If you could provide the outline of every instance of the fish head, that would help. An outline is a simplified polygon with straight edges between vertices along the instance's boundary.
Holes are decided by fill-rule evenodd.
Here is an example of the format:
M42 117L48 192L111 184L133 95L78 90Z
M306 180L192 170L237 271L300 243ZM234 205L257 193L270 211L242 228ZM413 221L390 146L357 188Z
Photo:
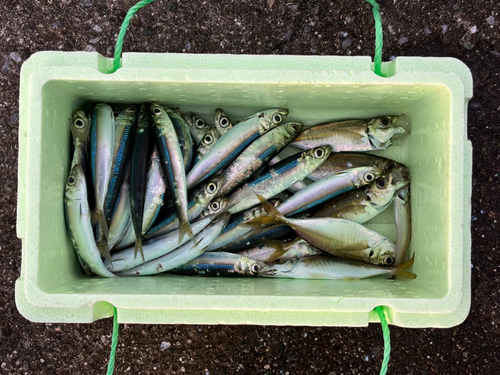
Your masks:
M201 202L205 201L210 202L216 195L220 189L222 185L223 181L223 177L220 175L215 175L209 179L207 183L206 183L198 190L196 195L196 199Z
M131 105L129 106L119 113L119 115L115 117L116 121L119 121L119 123L123 122L125 125L125 123L130 124L130 122L135 122L136 119L138 114L138 106L136 105Z
M366 192L366 196L372 205L381 206L385 206L393 200L397 191L409 183L409 179L403 175L399 169L394 168L378 177L369 187Z
M299 135L302 131L303 127L303 123L299 122L289 122L287 123L282 125L283 130L293 139Z
M215 120L216 126L225 129L231 128L233 125L223 110L219 108L216 108L215 113Z
M306 163L311 163L319 166L325 162L329 156L332 150L332 146L326 145L328 146L323 146L317 147L303 153L302 154L301 158L305 159Z
M168 115L165 110L162 106L155 102L153 102L152 104L151 102L150 108L149 108L151 116L155 121L163 117L168 116Z
M71 121L71 130L73 137L74 141L77 141L81 143L87 143L89 135L91 126L91 119L86 116L84 112L80 110L76 110Z
M239 273L239 274L255 276L258 275L261 270L267 266L263 263L263 262L251 259L247 257L242 257L239 261L235 266L235 272Z
M195 128L200 130L205 129L208 127L206 122L204 120L193 113L190 113L188 117L190 119L187 121L186 122ZM183 117L186 121L186 117L184 116Z
M257 114L260 126L260 133L263 134L269 130L281 124L288 114L288 109L282 108L278 108L274 109L270 109Z
M72 167L68 176L66 185L65 194L65 198L72 201L82 199L84 196L86 199L86 182L84 172L82 167L80 164L76 164ZM85 191L83 192L83 188Z
M208 205L205 210L204 210L200 216L200 218L213 215L217 216L224 212L225 212L226 209L228 204L228 198L226 197L221 197L223 198L216 199L210 203Z
M202 138L201 143L201 145L203 145L207 147L211 147L219 137L219 133L218 133L217 129L213 128L212 129L208 129Z
M226 226L231 216L232 215L228 212L223 212L222 214L214 216L210 224L211 225L215 226L220 227L220 230Z
M381 117L375 118L369 121L367 125L367 132L371 143L375 149L384 149L389 146L394 138L408 134L408 124L405 116L383 116Z
M391 241L387 239L383 239L371 248L369 255L369 262L375 265L393 266L395 258L396 252L396 245Z

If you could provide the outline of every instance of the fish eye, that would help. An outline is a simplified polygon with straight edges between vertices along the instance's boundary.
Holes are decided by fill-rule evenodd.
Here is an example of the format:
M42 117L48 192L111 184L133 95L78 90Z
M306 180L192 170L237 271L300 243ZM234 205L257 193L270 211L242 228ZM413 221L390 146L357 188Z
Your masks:
M72 175L71 174L68 178L68 184L71 186L75 185L76 181L76 178Z
M389 125L391 121L390 121L389 117L382 117L379 122L380 122L380 124L384 126L388 126Z
M229 122L228 118L224 117L220 119L219 123L222 128L224 128L228 127L230 122Z
M252 265L251 268L252 273L257 273L259 272L261 268L260 265L255 263L255 264Z
M203 119L197 119L195 123L195 126L200 129L205 127L205 123Z
M372 249L369 254L370 259L374 254L374 252Z
M324 155L325 154L323 150L324 149L319 148L314 151L314 156L319 159L321 159Z
M296 124L292 124L294 125L291 125L291 129L295 132L298 133L300 131L300 127Z
M394 261L393 257L391 256L389 256L384 259L384 264L387 265L392 265Z
M217 189L217 185L214 183L209 183L207 186L207 192L210 194L214 194Z
M154 114L158 116L159 116L163 113L162 112L161 108L157 107L155 107L153 111Z
M277 113L276 112L273 116L273 123L278 124L283 120L281 119L283 119L281 114Z
M387 164L385 168L386 171L389 171L395 168L395 165L394 164L390 162L390 163Z
M215 202L212 202L210 206L213 211L219 211L220 209L220 205L218 201L213 201Z
M365 181L369 182L373 181L375 177L373 173L369 172L368 172L366 173L365 173L364 177Z
M129 107L127 110L127 112L131 113L135 113L137 112L137 108L135 107Z
M75 120L74 124L76 128L81 129L85 127L85 122L83 120L79 119L78 119L76 120Z
M207 135L203 138L203 142L207 145L208 145L212 144L214 140L212 136L211 135Z
M384 178L379 178L376 182L376 184L377 188L382 189L386 187L387 185L387 184Z
M113 114L115 118L119 116L120 112L117 110L113 110Z

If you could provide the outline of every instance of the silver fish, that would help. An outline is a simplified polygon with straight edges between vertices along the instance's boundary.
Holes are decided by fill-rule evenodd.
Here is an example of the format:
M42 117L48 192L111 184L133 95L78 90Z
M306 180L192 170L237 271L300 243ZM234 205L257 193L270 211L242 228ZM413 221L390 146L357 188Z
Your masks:
M71 169L75 164L80 164L84 169L86 162L86 146L89 140L89 136L91 127L91 120L86 116L84 112L80 110L76 110L73 116L70 127L72 132L73 142L75 148L71 165Z
M350 221L341 219L329 218L296 219L286 218L271 204L265 200L262 196L258 196L269 215L266 217L259 217L247 223L250 225L255 226L266 224L283 223L289 226L300 236L312 245L333 255L376 265L380 264L389 266L394 264L396 246L390 240L374 231L367 229L363 225Z
M150 275L165 272L178 267L201 255L210 244L218 235L223 228L228 222L230 215L229 213L224 213L213 220L209 225L196 235L194 241L190 241L176 249L160 257L125 271L119 273L120 276Z
M408 134L406 116L383 116L369 120L355 120L336 122L315 126L308 129L298 136L290 145L303 149L308 149L325 145L330 145L333 152L350 151L360 151L381 150L386 148L392 144L392 138L395 136Z
M194 163L195 164L215 145L216 141L221 137L215 128L209 128L211 129L207 129L202 138L198 148Z
M113 216L109 229L108 247L113 250L122 240L125 236L130 227L133 236L132 243L135 243L135 236L133 232L130 207L129 188L129 181L130 168L127 168L118 198L118 201L112 216Z
M386 267L374 266L343 259L331 257L314 256L305 258L289 260L282 264L277 264L265 267L260 271L258 276L265 277L307 279L362 279L382 275L397 275L406 277L411 279L415 279L416 275L405 270L413 264L413 258L408 262L398 267Z
M217 196L224 196L230 193L236 188L244 183L261 170L267 163L272 158L276 155L302 131L302 123L287 123L278 126L257 139L244 150L222 173L224 183Z
M259 202L257 195L261 195L268 199L285 190L298 180L302 180L312 171L320 165L329 155L331 151L330 146L322 146L293 156L273 166L256 178L248 182L229 196L229 212L233 214L239 212L255 205Z
M396 226L396 252L395 265L397 266L404 261L409 245L411 238L411 212L410 191L409 184L396 193L396 196L394 200L394 211Z
M172 273L184 275L213 276L256 276L260 270L264 268L265 264L260 261L236 254L221 252L216 252L214 253L204 253L198 257L183 265L170 271Z
M190 189L200 182L210 177L225 167L233 160L252 142L263 134L280 124L288 114L288 110L284 109L270 109L251 116L235 125L216 142L216 143L192 169L187 176L187 188Z
M159 156L159 154L156 146L155 145L151 157L149 169L147 176L146 191L144 206L144 210L142 226L142 234L144 235L155 221L163 204L166 191L166 186L165 179Z
M193 142L189 128L188 124L184 120L181 115L170 109L164 106L163 108L170 118L176 132L180 147L183 159L184 165L185 170L188 171L191 167L194 155L194 147Z
M233 127L233 125L223 110L219 108L218 107L215 111L215 125L218 132L220 136L222 136Z
M190 238L194 238L188 218L188 200L186 176L182 154L174 127L168 115L162 107L156 103L151 103L151 113L156 126L157 144L169 191L180 220L180 228L179 232L180 240L187 234Z
M68 177L66 186L64 203L67 228L74 247L82 263L97 275L104 277L115 277L115 275L106 268L101 259L101 254L95 243L91 221L91 215L87 197L87 186L82 166L76 163L72 168Z
M182 117L188 125L192 137L197 147L199 145L203 137L207 132L208 130L213 129L217 132L217 138L219 138L218 132L214 125L206 123L204 120L193 113L183 114Z

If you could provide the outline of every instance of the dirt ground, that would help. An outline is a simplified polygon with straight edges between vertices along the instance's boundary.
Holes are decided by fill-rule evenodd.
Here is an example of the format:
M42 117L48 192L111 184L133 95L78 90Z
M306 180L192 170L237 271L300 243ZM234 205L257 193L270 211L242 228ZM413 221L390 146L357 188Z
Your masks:
M496 1L422 1L384 0L381 5L384 34L384 61L396 56L450 56L460 59L471 69L474 80L474 96L468 108L468 135L474 146L472 217L472 304L470 314L464 323L452 329L404 329L391 326L392 354L389 370L391 374L494 374L499 372L500 333L499 288L500 237L498 233L499 202L500 106L500 4ZM14 283L20 274L21 242L15 236L16 214L19 70L23 62L33 53L44 50L97 51L108 57L112 56L116 36L130 1L120 0L0 1L0 266L3 271L0 286L0 374L104 374L107 366L112 326L111 318L89 324L37 324L29 322L18 313L14 301ZM374 24L370 6L363 1L275 1L272 7L265 1L190 1L158 0L139 12L133 20L125 41L124 51L259 54L336 55L374 55ZM186 374L377 374L381 366L383 346L380 324L373 324L366 328L330 328L249 326L122 325L116 360L116 373L147 374L153 373Z

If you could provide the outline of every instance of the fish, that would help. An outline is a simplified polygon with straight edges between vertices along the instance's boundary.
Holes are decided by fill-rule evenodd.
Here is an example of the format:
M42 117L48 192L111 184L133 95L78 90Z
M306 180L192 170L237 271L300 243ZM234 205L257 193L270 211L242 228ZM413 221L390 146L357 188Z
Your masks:
M269 160L270 160L276 155L301 132L303 124L296 122L291 122L280 125L263 135L248 146L222 173L224 183L216 196L225 196L263 169Z
M178 138L174 129L174 126L167 113L158 103L151 103L151 113L155 124L155 128L157 139L157 144L169 192L180 221L180 229L179 231L180 241L186 234L192 239L195 239L189 222L188 213L188 201L186 173Z
M283 256L288 250L282 248L278 248L274 246L270 246L267 244L260 244L250 249L239 252L237 255L244 256L251 259L261 261L265 263L271 263L275 261L279 258Z
M229 196L229 207L228 211L233 214L251 207L259 203L257 195L261 195L268 199L285 190L297 181L301 180L328 158L331 151L331 146L322 146L302 153L294 155L271 167L256 178L246 183Z
M256 218L246 223L257 228L263 224L268 225L273 224L277 225L281 223L288 225L301 237L312 245L333 255L375 265L383 265L390 266L394 264L396 246L392 241L376 232L369 229L360 224L347 220L332 218L317 218L301 219L285 218L273 205L268 202L260 195L259 199L270 216Z
M194 155L194 147L193 142L188 124L184 120L181 115L170 109L166 107L163 108L170 118L176 132L183 159L185 171L189 171L190 170Z
M270 109L256 114L245 119L235 125L217 141L215 145L205 154L191 170L187 176L187 188L189 189L220 171L229 164L251 143L256 139L281 123L286 117L288 113L288 109Z
M214 198L222 182L222 176L213 176L207 183L195 189L189 194L188 213L188 219L191 221L198 217L207 207ZM170 232L178 228L179 226L179 220L176 212L174 212L163 218L153 225L146 233L145 238L154 238ZM213 215L219 213L222 208L220 201L213 201L212 210L205 216Z
M214 146L216 142L219 138L219 134L215 128L209 128L211 129L207 129L201 140L201 141L197 150L197 153L195 158L194 165Z
M228 201L226 197L221 197L223 198L218 198L212 201L198 217L198 219L200 219L209 216L215 216L220 215L220 214L225 212L227 207Z
M130 163L124 177L116 205L112 217L113 217L109 227L108 245L111 251L115 246L119 244L125 236L130 228L132 228L132 220L130 208L130 198L129 194L130 188L129 180L130 170ZM132 243L135 243L135 236L132 229L132 234L133 238Z
M235 241L252 231L254 229L248 225L244 225L245 222L262 215L266 212L260 204L255 206L231 216L231 219L218 237L209 247L206 251L213 251ZM271 199L270 203L277 207L282 201L278 199ZM227 204L227 198L225 198Z
M169 273L191 276L240 276L255 276L266 266L263 262L236 254L220 252L210 253L205 253L187 263L169 271Z
M205 250L216 237L227 223L230 217L230 213L225 213L213 219L211 223L195 236L194 241L189 241L176 249L162 256L140 265L119 273L120 276L150 275L165 272L180 266L203 254Z
M207 131L212 129L216 131L217 137L219 139L219 134L215 126L216 125L206 123L204 120L193 113L183 114L182 113L182 117L187 124L189 128L192 138L196 146L199 145L203 137L207 132Z
M332 152L325 162L315 170L308 175L308 178L317 181L347 169L368 166L376 167L382 169L385 173L395 168L399 169L404 174L409 175L408 168L403 164L383 157L357 152L341 152L343 153Z
M111 170L111 177L109 183L105 204L105 214L108 225L111 223L112 218L121 188L125 172L130 156L133 147L138 108L134 104L119 113L114 122L115 126L115 139L113 153L113 164Z
M104 210L109 183L111 179L113 160L113 156L115 133L114 116L112 108L108 104L98 103L93 109L90 146L90 154L92 178L94 189L95 207L92 216L92 221L96 235L96 242L97 246L103 255L108 259L110 255L107 242L108 232L108 226Z
M289 260L282 264L276 264L265 267L259 271L258 276L261 277L286 278L305 279L362 279L382 275L397 275L412 279L416 279L416 275L406 270L413 264L414 258L407 262L399 266L384 267L365 264L335 257L314 256L305 258Z
M143 104L140 109L132 154L130 180L129 178L130 190L130 204L132 221L135 237L135 257L139 252L143 261L145 261L142 243L142 232L144 216L144 212L149 162L154 143L153 132L148 111L148 104Z
M384 116L366 120L353 120L327 123L314 126L306 130L299 135L291 145L302 149L310 149L316 147L327 145L331 146L333 152L354 151L364 151L381 150L385 149L391 145L393 137L402 136L408 133L408 126L406 120L406 116Z
M68 233L79 258L81 263L85 265L85 267L101 277L116 277L113 273L106 268L101 258L101 253L96 244L94 237L91 221L91 214L87 198L87 185L82 166L76 163L71 169L66 183L64 203L64 210Z
M278 241L271 241L267 242L268 246L285 251L285 253L281 256L276 259L275 262L282 263L288 260L292 259L296 259L323 254L323 251L313 246L306 241L300 237L298 237L290 242Z
M370 167L363 167L353 168L339 172L323 179L316 181L310 185L295 194L280 205L279 210L284 216L292 216L312 208L318 205L323 204L345 193L374 182L384 172L380 168L368 166Z
M232 122L229 119L223 110L219 108L216 108L215 113L215 126L220 136L222 136L232 128L233 126Z
M119 251L118 251L111 255L111 262L105 262L108 268L112 267L115 272L119 272L124 271L148 262L166 254L178 248L190 240L190 237L184 237L181 241L179 238L178 229L167 234L154 239L144 241L143 246L145 262L135 257L135 250L134 246L128 247ZM213 217L207 217L192 223L193 232L195 235L199 233L213 221Z
M167 187L165 181L164 173L161 164L158 150L155 144L151 155L149 168L147 176L143 218L142 229L142 235L144 235L150 228L158 217L160 210L163 205L165 195Z
M358 190L352 191L343 196L339 197L331 202L326 204L322 209L313 215L316 218L324 218L329 217L349 220L361 224L371 219L387 208L393 201L397 191L408 184L409 180L402 175L399 169L395 168L377 178L373 183Z
M397 266L403 262L406 256L411 238L411 211L410 190L410 186L406 185L397 192L394 201L394 214L396 226L396 251L395 266Z

